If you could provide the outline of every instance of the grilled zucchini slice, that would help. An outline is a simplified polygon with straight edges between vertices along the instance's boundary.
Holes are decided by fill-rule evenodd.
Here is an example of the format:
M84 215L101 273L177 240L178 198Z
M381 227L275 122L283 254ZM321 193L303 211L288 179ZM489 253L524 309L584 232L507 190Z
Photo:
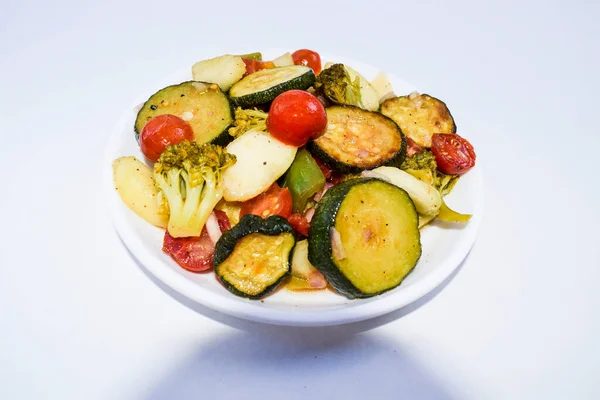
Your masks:
M190 125L194 134L194 140L200 144L211 142L221 145L227 144L231 139L226 129L233 123L234 116L232 108L226 95L222 92L217 84L194 81L183 82L183 83L166 87L153 94L144 104L137 116L134 128L136 137L139 142L139 135L147 122L158 115L169 114L175 115L187 121Z
M360 178L346 181L329 189L317 205L315 213L311 221L311 227L308 239L308 257L310 262L323 274L330 285L338 292L350 298L361 298L374 296L397 287L416 265L421 255L420 233L418 227L418 216L413 202L406 191L384 181L372 178Z
M326 109L328 123L325 133L309 144L309 149L331 168L343 173L351 173L380 166L387 163L401 163L405 156L406 150L406 140L400 128L390 119L376 112L372 112L353 106L333 106Z
M438 99L426 94L419 94L415 92L407 96L394 97L384 101L381 105L380 111L383 115L387 116L396 122L402 130L402 132L418 144L427 148L431 147L431 140L434 133L456 133L456 126L453 118L445 103Z
M215 248L214 260L215 272L218 279L227 289L235 295L251 299L260 299L272 291L289 276L291 269L290 263L292 252L296 242L292 227L285 218L278 216L272 216L266 219L250 214L245 214L236 226L225 232L217 242Z
M296 89L305 90L315 83L315 76L313 70L309 67L301 65L292 65L290 66L278 67L260 70L248 75L232 86L229 92L229 95L232 103L237 106L246 107L261 105L269 103L273 100L280 94L286 91Z

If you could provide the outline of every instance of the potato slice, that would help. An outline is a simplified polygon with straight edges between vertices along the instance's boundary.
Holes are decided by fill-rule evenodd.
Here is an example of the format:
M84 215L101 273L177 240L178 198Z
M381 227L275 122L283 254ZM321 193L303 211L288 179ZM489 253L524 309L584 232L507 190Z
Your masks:
M253 198L267 190L290 166L294 159L297 147L286 145L265 132L251 130L240 136L227 146L227 151L237 157L236 163L223 172L224 197L225 201L245 201Z
M113 161L113 179L115 187L124 203L139 216L151 224L163 228L167 228L168 216L160 214L157 199L158 192L155 186L152 169L133 156L121 157Z

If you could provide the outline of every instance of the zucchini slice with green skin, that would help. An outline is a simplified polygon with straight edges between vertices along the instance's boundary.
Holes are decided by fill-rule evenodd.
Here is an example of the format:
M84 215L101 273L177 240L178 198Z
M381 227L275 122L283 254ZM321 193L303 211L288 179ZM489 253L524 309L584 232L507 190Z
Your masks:
M271 102L280 94L286 91L295 89L304 90L313 85L315 81L315 76L313 70L309 67L301 65L292 65L290 66L278 67L260 70L248 75L233 85L229 92L230 100L235 106L248 107L266 104Z
M394 164L402 162L406 154L406 139L401 130L395 122L377 112L372 112L353 106L333 106L326 109L328 123L326 130L321 136L309 143L309 150L320 158L327 166L341 173L355 173L365 169L371 169L386 164Z
M217 278L229 291L238 296L250 299L259 299L270 293L290 275L292 254L296 241L292 227L285 218L278 216L272 216L266 219L248 213L242 217L237 225L225 232L216 243L214 257L214 268Z
M194 133L194 140L200 144L210 142L221 145L225 145L232 139L226 130L232 123L234 119L233 110L226 95L222 92L217 84L194 81L183 82L183 83L166 87L153 94L144 104L138 113L134 127L136 138L139 142L139 135L147 122L158 115L171 114L181 118L189 123Z
M397 123L404 133L419 145L430 148L433 134L438 133L456 133L456 126L453 118L445 103L440 100L426 94L419 94L415 92L406 96L394 97L384 101L381 105L380 112L393 120Z
M398 286L416 265L421 255L420 233L418 227L419 219L413 202L406 191L384 181L373 178L360 178L346 181L329 189L317 205L315 213L311 221L311 227L308 239L308 256L310 263L318 269L335 290L349 298L365 298L381 294Z

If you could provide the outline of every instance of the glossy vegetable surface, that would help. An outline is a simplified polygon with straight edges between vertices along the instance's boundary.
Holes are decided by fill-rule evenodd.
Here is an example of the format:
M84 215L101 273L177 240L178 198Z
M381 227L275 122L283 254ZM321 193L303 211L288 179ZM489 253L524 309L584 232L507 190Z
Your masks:
M317 97L305 91L299 90L290 90L276 97L272 103L269 112L266 122L267 129L273 136L285 143L291 145L298 147L304 146L311 138L316 137L323 133L327 125L327 118L325 109Z

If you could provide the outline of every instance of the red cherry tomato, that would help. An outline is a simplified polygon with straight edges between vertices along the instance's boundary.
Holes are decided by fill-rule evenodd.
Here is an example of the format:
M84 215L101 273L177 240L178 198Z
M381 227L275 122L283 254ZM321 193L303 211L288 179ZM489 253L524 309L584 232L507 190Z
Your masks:
M140 135L140 146L143 153L149 160L156 162L166 147L173 144L176 144L186 139L193 140L193 132L191 126L184 120L174 115L164 114L152 118L144 127Z
M290 224L296 232L303 236L307 237L310 229L310 224L305 216L299 213L295 213L290 216L288 220Z
M438 168L442 173L455 175L459 175L465 173L475 165L476 155L473 146L465 139L456 134L433 134L431 150L435 157Z
M327 119L325 109L317 97L305 91L299 90L291 90L281 94L275 98L271 105L266 122L267 129L273 136L284 143L298 147L305 145L310 139L323 133L327 125Z
M308 49L301 49L296 51L291 55L295 65L304 65L308 66L313 69L315 74L319 74L322 70L321 61L320 55L318 53Z
M274 68L275 66L273 62L269 61L264 62L262 61L246 58L242 58L246 66L246 71L244 75L244 76L260 70L265 69Z
M182 267L188 271L197 273L212 269L215 246L209 236L205 226L199 237L190 237L174 238L167 232L165 233L162 250L169 255ZM230 222L225 212L218 210L213 210L216 216L222 233L231 227Z
M243 203L240 212L240 218L247 214L253 214L265 218L274 215L278 215L286 218L290 216L292 212L292 199L291 194L288 188L280 188L275 182L267 191L250 200Z

